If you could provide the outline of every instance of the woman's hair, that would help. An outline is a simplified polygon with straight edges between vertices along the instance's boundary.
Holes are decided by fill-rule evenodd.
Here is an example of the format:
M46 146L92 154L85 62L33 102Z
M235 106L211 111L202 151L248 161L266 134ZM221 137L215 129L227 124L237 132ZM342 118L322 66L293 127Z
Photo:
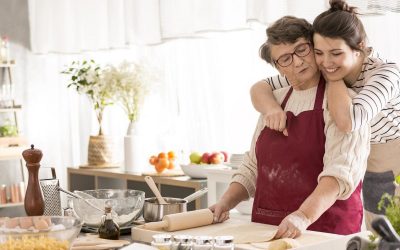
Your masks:
M340 38L344 40L348 46L354 50L361 51L364 49L359 47L361 43L366 41L366 35L364 27L361 21L357 15L356 8L348 5L345 1L341 0L330 0L330 9L322 13L316 17L313 23L313 28L315 33L319 34L325 37L334 38Z
M291 44L296 42L299 38L303 38L308 41L312 41L312 34L313 36L312 25L306 20L301 18L297 18L292 16L284 16L276 21L270 26L266 30L267 37L267 41L263 44L261 46L259 50L260 57L268 63L272 63L270 48L271 45L285 44L287 43Z

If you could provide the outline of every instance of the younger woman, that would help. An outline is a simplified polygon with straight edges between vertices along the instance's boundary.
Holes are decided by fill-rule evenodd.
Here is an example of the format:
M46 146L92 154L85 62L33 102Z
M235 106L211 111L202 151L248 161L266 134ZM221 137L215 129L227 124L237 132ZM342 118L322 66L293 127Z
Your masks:
M385 61L378 58L371 57L369 51L366 47L366 34L362 23L355 12L355 7L349 7L343 0L330 0L331 8L318 16L313 23L314 33L314 49L316 61L320 70L329 84L328 89L328 106L331 114L339 129L347 132L356 130L364 126L371 126L371 151L368 161L367 171L363 183L363 196L367 226L370 230L370 224L375 215L385 213L377 209L377 204L384 193L395 194L394 177L400 173L400 114L400 74L399 69L395 63ZM265 115L266 126L284 132L286 116L282 109L279 109L277 104L272 102L269 90L288 85L285 77L267 78L264 82L257 82L251 89L253 103L256 109ZM358 93L353 99L348 95L347 86Z

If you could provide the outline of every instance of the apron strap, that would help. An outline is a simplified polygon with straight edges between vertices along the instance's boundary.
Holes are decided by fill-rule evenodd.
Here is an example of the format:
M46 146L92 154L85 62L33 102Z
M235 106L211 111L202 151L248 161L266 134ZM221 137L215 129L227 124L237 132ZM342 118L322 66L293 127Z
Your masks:
M287 93L281 105L282 109L284 110L287 102L293 90L292 86Z
M325 80L321 74L320 80L317 88L317 92L315 101L314 106L314 110L318 109L322 109L323 102L324 98L325 89L326 83L325 85Z

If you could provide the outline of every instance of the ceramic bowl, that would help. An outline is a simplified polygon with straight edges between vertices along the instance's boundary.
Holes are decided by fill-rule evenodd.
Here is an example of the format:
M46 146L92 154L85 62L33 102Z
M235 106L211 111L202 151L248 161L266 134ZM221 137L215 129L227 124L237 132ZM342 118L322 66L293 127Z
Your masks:
M186 175L192 178L207 178L207 169L219 167L224 166L220 164L182 164L180 165L182 170L185 174Z

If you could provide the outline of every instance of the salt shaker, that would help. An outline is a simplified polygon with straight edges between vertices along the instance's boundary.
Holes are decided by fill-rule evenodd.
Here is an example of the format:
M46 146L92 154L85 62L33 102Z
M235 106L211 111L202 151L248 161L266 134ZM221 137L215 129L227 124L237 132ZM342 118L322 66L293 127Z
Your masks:
M151 246L152 246L160 250L171 250L171 244L172 246L171 239L171 235L167 234L157 234L152 236L153 237L153 241L151 242Z
M212 250L213 248L213 238L210 236L195 236L194 239L193 250Z
M214 250L234 250L234 237L232 236L218 236L214 238L215 241L214 246Z
M172 250L192 250L192 239L193 237L189 235L175 235L173 238L174 240L172 244Z

